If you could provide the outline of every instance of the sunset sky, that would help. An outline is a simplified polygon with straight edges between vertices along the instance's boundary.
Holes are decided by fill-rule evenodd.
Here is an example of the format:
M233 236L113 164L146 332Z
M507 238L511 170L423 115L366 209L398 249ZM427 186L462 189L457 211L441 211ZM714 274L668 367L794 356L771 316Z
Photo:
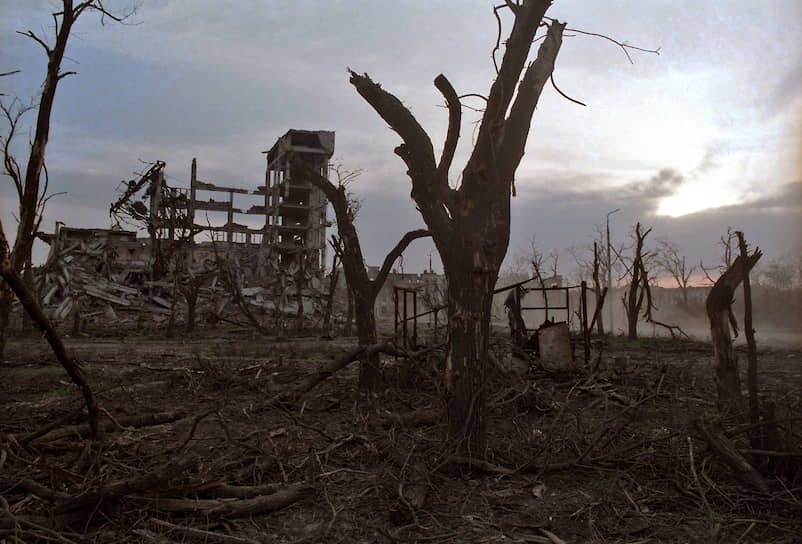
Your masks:
M79 72L59 84L47 157L52 192L67 192L52 199L42 228L51 232L56 219L73 226L109 227L108 209L121 179L131 179L145 161L165 160L169 184L187 186L191 159L197 156L200 179L218 184L253 188L264 183L264 152L289 128L336 131L335 160L346 169L364 171L352 189L364 201L358 222L368 264L377 264L405 231L424 226L411 200L404 165L392 152L400 140L348 84L347 68L367 73L404 102L428 131L439 153L448 117L432 79L444 72L459 93L487 93L494 75L490 54L498 31L489 1L247 1L226 3L197 0L144 0L124 26L88 13L80 17L62 69ZM588 107L577 106L546 87L533 121L526 153L517 174L510 255L524 248L532 235L543 250L559 249L567 269L571 263L568 249L585 247L609 210L622 209L612 217L614 241L624 241L636 221L655 227L648 241L671 240L693 261L718 262L717 242L728 226L745 230L748 241L763 248L767 260L802 256L802 3L797 0L712 1L557 0L547 14L575 29L604 34L661 54L631 52L633 63L610 41L567 31L553 77L562 90ZM46 63L42 47L14 31L32 30L52 42L52 0L6 0L0 3L0 72L20 69L18 74L0 79L0 92L29 103L41 89ZM480 114L465 110L460 149L451 174L456 185ZM12 230L17 203L10 182L0 184L0 211L6 231ZM427 265L433 245L416 241L405 256L404 270L419 271ZM502 10L505 36L512 25L509 13ZM29 132L26 127L17 150L22 156ZM467 98L464 104L481 108L481 101ZM131 2L107 2L108 7L127 6Z

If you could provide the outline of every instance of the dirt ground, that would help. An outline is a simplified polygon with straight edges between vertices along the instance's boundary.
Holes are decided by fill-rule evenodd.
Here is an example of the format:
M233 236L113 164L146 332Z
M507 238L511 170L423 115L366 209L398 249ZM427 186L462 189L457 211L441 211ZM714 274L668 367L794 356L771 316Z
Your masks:
M444 446L439 371L443 356L436 348L413 360L385 356L386 389L377 398L361 398L356 391L356 362L299 398L276 397L325 363L354 348L352 339L325 340L315 336L279 340L239 329L171 341L156 336L69 339L68 346L83 365L100 402L104 432L100 441L87 440L82 399L41 338L12 339L0 375L0 542L323 542L644 543L671 542L802 543L802 348L759 346L761 398L774 403L784 451L746 451L746 456L766 478L769 492L758 492L712 451L692 422L700 419L716 426L711 347L700 342L651 339L629 342L618 338L595 343L590 365L571 370L550 370L534 361L511 360L504 338L495 339L495 360L488 386L488 451L483 461L458 456ZM733 441L742 452L751 448L743 429L728 426Z

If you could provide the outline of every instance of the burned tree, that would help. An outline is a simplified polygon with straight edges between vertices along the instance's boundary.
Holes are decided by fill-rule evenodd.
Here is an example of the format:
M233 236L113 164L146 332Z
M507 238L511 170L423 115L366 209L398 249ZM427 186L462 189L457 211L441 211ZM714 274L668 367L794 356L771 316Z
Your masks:
M674 244L666 240L661 240L657 258L657 263L664 271L670 275L681 291L683 307L688 307L688 291L690 278L696 270L695 266L687 267L685 256L680 254L679 248Z
M375 300L389 273L393 264L413 240L431 235L427 230L421 229L407 232L385 258L377 276L371 280L366 269L360 243L354 221L356 214L352 201L348 195L346 186L352 177L338 175L339 179L336 185L299 161L292 161L293 171L297 172L323 191L335 211L339 236L335 240L335 250L342 262L348 289L353 296L359 346L367 346L376 344L377 340L375 313ZM361 390L372 392L377 390L380 385L379 353L365 354L360 363L359 386Z
M724 273L720 276L711 289L706 300L706 308L709 319L714 350L716 379L719 411L724 414L738 417L743 414L743 404L737 358L734 351L730 327L737 334L737 322L732 311L735 290L748 275L763 254L757 247L751 255L747 255L745 249L742 255L738 255Z
M726 235L721 236L718 245L722 246L722 255L720 264L716 267L720 276L731 267L733 260L733 255L735 255L738 249L738 244L736 232L731 227L727 227L727 231ZM709 284L715 284L716 280L710 275L715 269L706 267L701 260L699 266Z
M543 17L551 3L544 0L533 0L520 3L507 2L506 6L513 12L514 22L496 79L491 87L472 152L463 170L459 187L451 188L448 177L461 129L461 105L459 95L443 74L435 77L434 86L444 95L449 114L449 124L440 160L436 161L433 145L427 133L401 101L366 75L351 71L350 83L404 141L394 151L405 162L412 185L411 193L441 255L448 284L448 315L450 339L446 354L445 373L448 437L468 453L483 455L485 440L485 381L492 296L500 267L508 247L510 231L510 202L516 170L523 156L533 114L543 88L550 79L561 44L564 24ZM548 28L535 61L525 65L537 32L542 27Z
M651 321L651 312L653 308L646 261L648 254L644 252L643 244L646 236L651 232L652 228L648 228L645 232L641 232L641 226L638 221L635 228L635 245L632 263L628 268L627 273L630 278L629 284L626 288L622 297L628 324L628 339L633 340L637 339L637 323L643 306L644 298L646 301L646 308L643 314L647 321Z
M20 33L31 38L44 49L48 59L46 73L38 106L36 123L24 175L17 161L10 153L8 143L13 136L13 132L2 139L4 154L4 173L12 178L17 188L19 197L19 219L15 241L8 254L8 265L11 272L20 273L31 258L31 252L38 225L37 218L41 203L40 192L41 177L44 169L45 153L49 137L51 116L58 83L73 72L61 72L61 65L74 24L84 12L93 11L100 13L102 21L107 17L117 21L124 19L126 15L115 15L105 8L102 0L86 0L76 4L71 0L62 0L61 9L51 15L54 22L55 44L51 46L42 38L32 31ZM0 357L4 350L11 307L14 294L8 284L4 283L0 292Z

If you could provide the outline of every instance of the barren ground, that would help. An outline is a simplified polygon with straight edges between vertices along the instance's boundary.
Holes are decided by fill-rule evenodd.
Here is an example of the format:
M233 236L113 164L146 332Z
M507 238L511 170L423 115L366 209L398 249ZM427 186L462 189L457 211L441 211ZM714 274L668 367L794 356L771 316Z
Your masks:
M616 338L593 355L592 368L553 372L533 364L523 373L491 371L488 451L484 463L456 457L443 446L444 427L436 417L441 405L438 372L443 353L434 351L414 362L386 357L386 390L375 400L357 396L355 363L293 402L268 402L299 379L353 346L352 339L322 340L315 336L280 340L231 329L209 336L170 341L157 337L69 339L70 350L81 360L103 409L104 435L96 444L83 437L85 417L80 396L41 338L12 339L0 379L0 542L488 542L537 543L758 542L789 543L802 541L802 421L802 349L759 347L761 395L775 402L786 452L747 455L769 481L769 493L756 492L712 452L691 423L696 418L715 420L711 347L701 343L651 338L632 343ZM503 366L506 341L499 337L494 348ZM743 432L732 437L741 450L750 448ZM54 428L42 437L31 436L49 425Z

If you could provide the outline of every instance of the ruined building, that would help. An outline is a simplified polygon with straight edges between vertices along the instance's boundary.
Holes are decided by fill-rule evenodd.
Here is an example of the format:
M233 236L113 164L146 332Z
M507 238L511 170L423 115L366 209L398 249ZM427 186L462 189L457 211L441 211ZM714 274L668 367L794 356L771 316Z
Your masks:
M265 183L254 190L222 185L201 180L198 175L197 161L193 158L189 188L171 187L165 183L163 162L156 162L140 179L129 182L121 197L111 207L110 214L120 223L121 215L147 227L152 261L159 276L159 261L179 250L185 250L188 266L196 267L224 252L227 257L254 261L252 265L270 268L269 262L284 271L301 266L309 276L320 278L324 267L326 251L327 201L322 191L305 179L291 179L289 169L290 158L299 156L311 167L327 177L328 163L334 149L334 132L289 130L265 153L267 160ZM137 200L133 197L144 190L143 199ZM225 214L225 221L220 225L220 214ZM253 215L260 219L254 226Z
M169 186L165 177L165 163L159 160L137 179L125 183L109 211L115 225L110 229L83 229L57 225L56 233L40 235L52 247L41 277L40 291L49 295L45 303L59 307L53 317L65 317L84 295L119 306L131 307L160 306L164 310L175 311L167 299L176 297L176 279L189 274L194 278L206 277L203 289L210 292L234 286L249 298L250 306L287 313L313 311L319 297L326 256L327 200L322 192L307 180L290 176L290 160L300 158L310 168L327 177L329 160L334 152L334 132L289 130L266 152L265 184L252 189L223 185L203 180L199 177L197 160L192 161L189 187ZM137 237L137 232L147 231L147 236Z
M265 192L265 206L268 217L264 225L269 234L268 245L278 252L280 262L284 266L297 261L301 250L305 251L308 266L319 275L325 266L326 248L327 206L328 202L323 192L307 180L290 178L289 171L291 157L300 155L310 166L324 177L328 177L328 164L334 149L334 132L290 130L276 142L270 150L265 152L267 160L266 185L262 188Z

